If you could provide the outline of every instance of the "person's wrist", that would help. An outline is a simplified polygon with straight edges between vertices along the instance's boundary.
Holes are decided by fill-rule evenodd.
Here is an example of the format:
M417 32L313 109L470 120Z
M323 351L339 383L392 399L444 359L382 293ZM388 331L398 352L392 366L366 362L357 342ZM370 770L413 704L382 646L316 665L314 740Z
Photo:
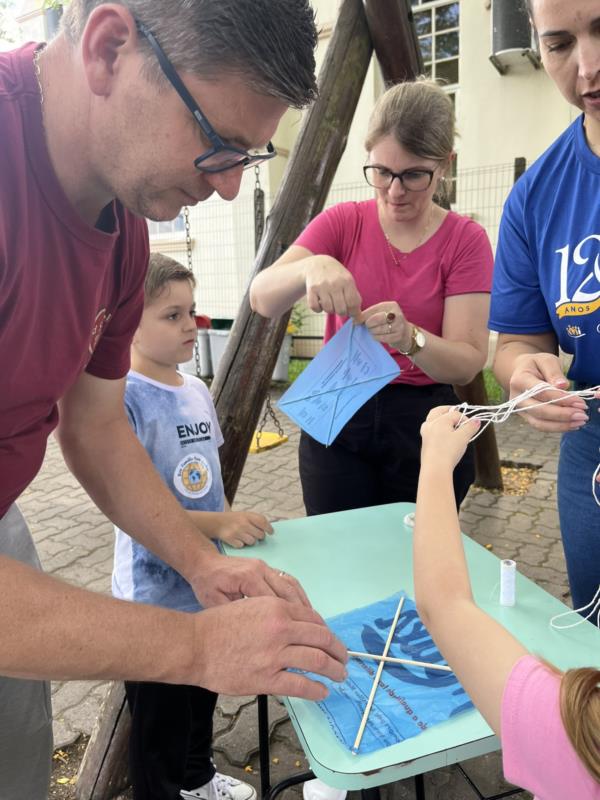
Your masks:
M421 473L426 476L430 475L438 477L444 477L452 473L455 467L455 462L453 458L440 452L438 448L435 453L423 453L421 460Z
M397 348L400 353L407 352L410 348L412 344L413 336L413 329L414 327L412 323L407 323L406 327L407 333L403 340L397 343Z
M180 573L192 586L204 580L206 575L211 573L216 562L223 557L207 534L198 534L193 547L186 551L185 562L183 568L178 570Z
M417 326L411 323L407 323L410 333L410 340L408 346L398 347L398 352L405 356L412 357L422 350L425 345L426 341L424 332Z

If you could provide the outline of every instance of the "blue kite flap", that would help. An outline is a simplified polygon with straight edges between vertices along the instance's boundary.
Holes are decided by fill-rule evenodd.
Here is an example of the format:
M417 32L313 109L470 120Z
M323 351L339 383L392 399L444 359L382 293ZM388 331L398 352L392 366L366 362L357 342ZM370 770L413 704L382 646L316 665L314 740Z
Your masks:
M358 753L368 753L390 746L417 735L428 728L474 706L454 673L405 665L385 664ZM370 605L349 611L327 620L329 626L349 650L382 655L401 594L406 596L388 656L437 664L446 664L417 614L415 603L402 592ZM313 676L328 686L329 696L318 703L338 739L351 751L363 716L378 665L377 661L351 657L348 664L348 678L341 685L317 675Z
M374 340L363 325L357 326L350 319L323 348L280 399L277 406L313 438L325 445L331 444L342 428L365 402L400 373L398 365L381 344Z

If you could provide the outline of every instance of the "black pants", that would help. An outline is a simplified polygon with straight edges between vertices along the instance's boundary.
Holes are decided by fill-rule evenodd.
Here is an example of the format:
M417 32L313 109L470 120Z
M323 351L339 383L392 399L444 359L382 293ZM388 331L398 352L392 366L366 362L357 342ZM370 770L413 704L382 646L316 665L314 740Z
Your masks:
M439 384L424 386L412 386L404 384L389 384L363 405L342 430L332 445L326 447L302 432L299 450L300 472L306 515L314 515L395 502L415 502L420 466L420 427L431 409L440 405L456 405L459 401L450 386ZM457 506L461 503L474 479L474 459L471 445L454 472L454 488Z
M218 695L206 689L192 686L149 683L125 682L125 688L132 719L132 725L129 746L129 764L134 800L180 800L179 789L193 790L213 779L215 768L211 761L212 749L213 715Z

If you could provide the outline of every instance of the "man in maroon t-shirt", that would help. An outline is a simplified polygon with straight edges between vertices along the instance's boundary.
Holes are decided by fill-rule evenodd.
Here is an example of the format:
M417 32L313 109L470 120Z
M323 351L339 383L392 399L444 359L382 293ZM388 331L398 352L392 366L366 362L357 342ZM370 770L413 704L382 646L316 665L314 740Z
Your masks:
M227 200L237 196L243 167L273 155L269 140L287 106L302 107L314 97L314 17L305 0L170 0L123 0L120 5L94 0L72 0L65 13L63 30L46 49L31 44L0 56L0 376L0 585L0 676L0 710L0 795L3 800L43 800L47 797L51 719L45 679L108 678L195 684L230 694L276 693L318 698L325 694L324 686L285 669L296 667L343 679L345 652L310 607L298 583L261 562L224 558L195 528L160 479L127 423L122 398L131 338L140 317L148 246L144 216L160 221L175 217L183 204L193 205L216 192ZM220 606L194 615L123 602L71 587L41 573L31 537L14 501L35 476L43 459L47 436L59 422L58 436L68 465L107 516L180 572L191 583L203 605ZM241 602L227 602L253 595L265 595Z

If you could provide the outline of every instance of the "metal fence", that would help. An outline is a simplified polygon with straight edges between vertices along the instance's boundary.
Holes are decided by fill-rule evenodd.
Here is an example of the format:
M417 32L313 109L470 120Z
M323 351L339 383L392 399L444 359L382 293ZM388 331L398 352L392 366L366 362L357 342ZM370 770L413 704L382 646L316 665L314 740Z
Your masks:
M191 233L193 242L192 263L198 281L197 294L198 311L214 318L234 318L247 286L254 259L254 239L253 176L249 174L245 177L240 195L234 203L223 202L219 197L212 198L190 210ZM498 227L503 204L514 181L515 163L505 163L458 171L456 179L454 211L468 215L484 226L494 247L497 241ZM150 223L151 249L162 251L185 263L187 259L182 218L170 223ZM312 355L323 332L323 317L307 311L299 338L305 338L306 342L295 341L294 355ZM349 200L363 200L372 197L372 189L363 182L335 185L328 196L326 207ZM272 199L266 196L267 214ZM313 346L310 337L315 337Z

